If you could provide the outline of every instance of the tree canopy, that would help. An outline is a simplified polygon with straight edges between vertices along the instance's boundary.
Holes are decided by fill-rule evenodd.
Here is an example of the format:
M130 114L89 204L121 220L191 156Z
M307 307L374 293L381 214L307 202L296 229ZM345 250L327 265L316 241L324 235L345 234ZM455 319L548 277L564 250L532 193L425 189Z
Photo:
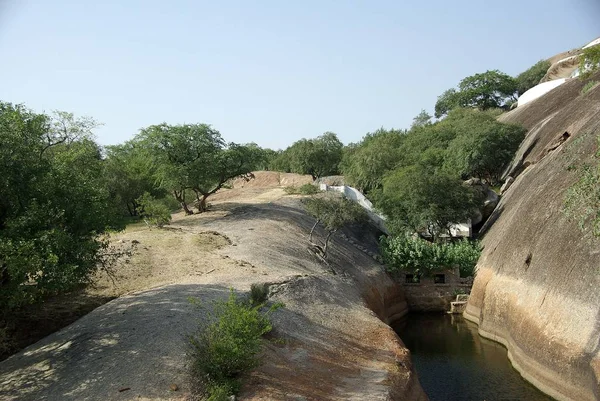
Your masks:
M477 193L463 184L461 180L451 175L442 172L433 174L420 166L412 166L393 170L384 179L382 190L377 192L375 198L377 205L389 219L392 230L396 232L403 232L407 231L421 233L425 232L435 239L442 234L449 234L451 226L459 222L463 222L470 218L477 207L478 203Z
M68 290L89 280L92 273L102 266L103 251L108 244L98 236L107 229L120 227L119 214L106 186L100 149L90 136L95 124L91 119L78 119L68 113L56 113L53 117L34 113L21 106L0 102L0 164L3 168L0 178L0 304L0 312L35 301L46 295Z
M600 69L600 45L597 45L584 49L580 58L580 63L579 67L580 71L580 77L583 79L587 79L594 73Z
M339 173L339 166L342 156L343 145L338 139L336 134L331 132L327 132L322 135L313 139L302 139L294 143L284 151L274 158L271 164L272 170L302 174L310 174L314 179L329 175L335 175Z
M508 75L496 70L491 70L464 78L458 85L458 90L452 88L444 92L438 99L435 106L435 114L436 118L441 118L451 110L458 107L471 107L486 110L496 108L504 108L508 106L510 102L516 100L516 93L518 88L517 81Z
M381 186L381 179L386 172L394 168L400 159L400 147L405 138L405 131L389 130L389 131L382 128L372 133L367 134L359 144L352 144L344 149L343 157L340 165L340 169L344 176L345 180L348 184L357 188L363 192L368 193Z
M549 61L545 60L541 60L527 70L523 72L516 77L517 85L517 92L519 96L520 96L528 90L535 86L539 84L541 80L546 74L551 65Z
M186 202L185 191L189 189L195 193L199 212L204 212L206 208L206 199L220 189L230 180L237 177L248 177L264 155L256 145L248 146L225 142L218 131L206 124L188 124L172 126L165 124L151 126L144 129L133 139L135 144L145 150L145 154L155 167L155 177L160 186L174 195L188 215L192 213Z

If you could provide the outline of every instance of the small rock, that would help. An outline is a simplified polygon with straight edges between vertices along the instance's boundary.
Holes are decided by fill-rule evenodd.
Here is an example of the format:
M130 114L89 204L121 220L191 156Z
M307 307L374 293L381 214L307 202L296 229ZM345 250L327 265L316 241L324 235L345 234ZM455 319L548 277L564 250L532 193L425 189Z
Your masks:
M171 384L169 388L170 388L171 391L178 391L179 387L175 384Z
M136 245L140 243L138 240L133 240L130 242L134 245Z

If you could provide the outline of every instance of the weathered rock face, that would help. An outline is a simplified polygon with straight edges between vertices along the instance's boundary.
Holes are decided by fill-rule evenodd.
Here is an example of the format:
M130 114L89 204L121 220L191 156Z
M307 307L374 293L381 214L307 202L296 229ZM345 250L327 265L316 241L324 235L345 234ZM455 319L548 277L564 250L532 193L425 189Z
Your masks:
M600 400L600 240L584 235L575 222L569 220L562 211L565 192L577 180L577 172L566 168L576 160L592 162L600 129L600 90L596 88L582 95L581 90L585 82L572 80L533 102L502 116L502 121L522 123L530 130L506 175L514 177L514 181L483 229L487 230L483 240L484 249L478 264L478 272L464 317L478 323L480 334L506 344L512 362L525 378L542 390L559 400ZM593 79L600 79L599 73Z

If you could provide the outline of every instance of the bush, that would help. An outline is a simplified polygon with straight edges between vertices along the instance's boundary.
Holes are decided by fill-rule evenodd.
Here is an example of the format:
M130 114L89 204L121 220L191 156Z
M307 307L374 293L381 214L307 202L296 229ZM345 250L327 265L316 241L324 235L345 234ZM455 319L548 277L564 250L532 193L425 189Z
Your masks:
M157 200L147 192L136 200L141 207L141 213L146 224L162 227L170 222L171 218L171 207L162 200Z
M321 191L314 185L309 183L307 183L299 187L291 186L285 187L284 190L287 194L313 195Z
M595 87L595 86L599 84L599 82L597 81L593 80L589 82L582 88L581 94L585 94Z
M473 276L475 267L481 252L481 247L477 241L462 240L452 243L431 243L420 238L406 234L393 237L382 237L380 244L382 254L388 270L393 273L402 270L407 270L422 274L428 274L443 269L458 267L461 277Z
M268 317L269 313L279 306L275 305L265 312L261 312L264 303L255 305L239 300L232 289L227 301L215 301L213 305L213 311L209 313L209 324L199 330L197 334L191 338L193 365L205 387L210 400L220 400L227 396L237 393L240 387L240 375L259 365L260 361L257 355L261 351L262 341L261 337L272 330L272 326Z
M581 79L587 79L593 74L600 69L600 45L597 45L584 49L580 58L580 62L579 66Z
M263 304L267 301L268 297L268 292L269 288L267 284L263 283L255 283L251 285L250 296L250 301L252 305L256 305Z

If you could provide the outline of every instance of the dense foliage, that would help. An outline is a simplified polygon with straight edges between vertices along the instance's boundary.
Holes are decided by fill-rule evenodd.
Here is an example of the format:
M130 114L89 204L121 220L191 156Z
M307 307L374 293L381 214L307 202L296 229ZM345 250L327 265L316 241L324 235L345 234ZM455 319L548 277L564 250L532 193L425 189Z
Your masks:
M426 275L444 269L453 269L458 267L461 277L474 276L476 264L481 252L481 247L477 241L462 240L455 242L433 243L424 240L416 236L404 234L392 237L382 237L381 242L381 251L388 270L394 272L401 270L413 272Z
M192 190L196 197L198 212L206 211L208 197L220 189L230 180L237 177L244 177L249 178L251 173L264 156L261 150L255 145L241 145L225 142L218 131L206 124L188 124L171 126L166 124L161 124L148 127L142 130L132 141L133 146L140 148L146 159L150 161L154 169L152 173L158 186L173 195L187 214L192 214L185 198L186 190Z
M274 158L271 163L271 169L276 171L289 172L300 174L309 174L315 179L325 176L338 174L339 170L339 166L342 156L343 145L338 139L336 134L331 132L327 132L322 135L313 139L302 139L294 143L289 147Z
M447 233L451 225L469 219L480 202L477 193L462 184L463 180L476 176L492 185L497 185L503 169L513 156L524 136L526 130L519 126L501 123L496 120L498 109L483 110L459 108L450 111L447 117L433 124L423 119L423 124L414 124L410 131L393 131L380 130L373 134L367 134L361 143L351 145L345 151L341 166L346 182L368 193L374 203L388 218L387 226L396 232L416 231L436 237Z
M597 71L600 70L600 45L596 45L591 47L584 49L580 58L580 63L579 67L581 72L579 77L582 79L586 79L588 78Z
M523 72L516 77L517 85L517 92L519 96L520 96L528 90L535 86L539 84L541 80L546 74L548 70L551 66L550 62L546 60L541 60L527 70Z
M230 396L237 393L240 388L240 378L242 374L259 365L260 361L258 355L262 348L262 336L273 329L268 316L279 304L262 313L263 303L253 304L237 298L232 289L227 301L215 301L212 305L212 310L208 309L208 324L200 328L197 334L190 338L192 348L191 355L193 362L193 367L203 381L209 400L228 400Z
M375 197L376 204L389 219L389 227L396 232L406 231L424 233L434 238L443 235L450 235L451 226L459 222L463 222L470 218L480 202L475 191L471 188L462 184L461 180L445 173L432 173L419 166L412 166L394 170L386 176L382 190Z
M356 187L364 193L368 193L381 186L381 181L385 173L394 168L400 159L400 146L403 142L406 131L390 130L379 129L373 133L367 134L360 143L350 145L344 149L343 157L340 166L341 172L343 173L346 183L351 186Z
M517 80L497 70L489 71L464 78L458 85L458 90L454 89L450 89L443 93L438 99L435 106L435 116L439 118L445 115L453 109L460 107L473 107L482 110L486 110L496 108L505 108L509 106L511 102L516 101L516 94L518 87Z
M119 227L119 214L107 188L100 149L90 136L95 124L92 119L77 119L67 113L58 113L53 117L34 113L22 107L0 102L0 163L2 170L0 179L0 313L38 300L44 296L66 291L88 281L90 277L103 263L103 251L108 245L100 236L106 229Z

